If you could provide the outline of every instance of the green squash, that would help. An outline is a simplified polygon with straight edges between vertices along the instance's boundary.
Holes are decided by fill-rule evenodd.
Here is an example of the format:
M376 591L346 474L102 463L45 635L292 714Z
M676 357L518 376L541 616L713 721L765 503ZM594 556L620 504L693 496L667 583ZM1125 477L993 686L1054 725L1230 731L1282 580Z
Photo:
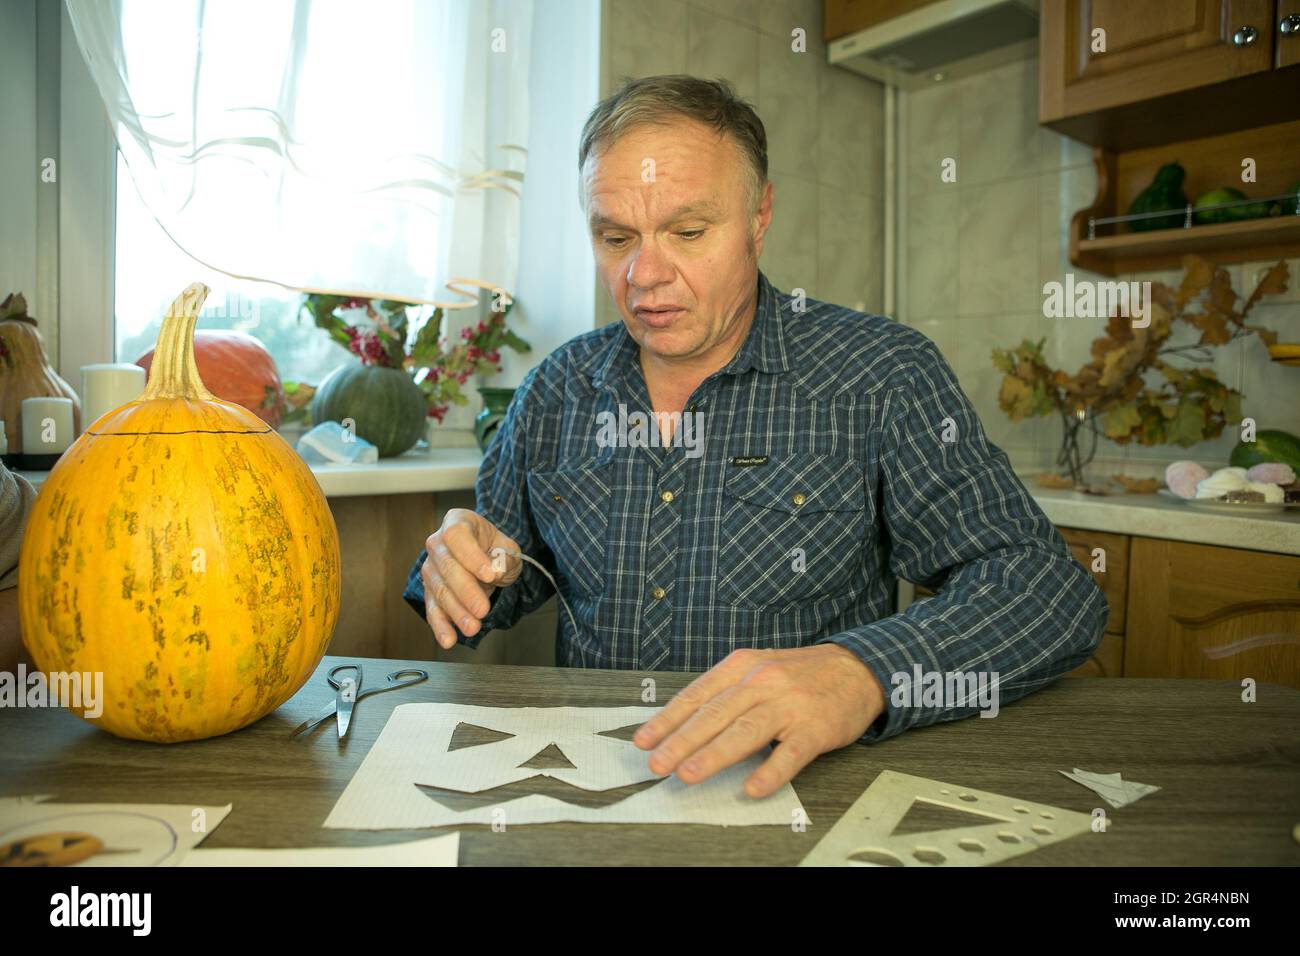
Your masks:
M1282 430L1267 429L1258 431L1253 442L1239 442L1234 448L1230 457L1230 466L1248 468L1257 464L1273 462L1289 465L1300 474L1300 437Z
M311 404L312 424L351 418L355 423L355 435L375 445L381 458L399 455L414 446L426 429L427 405L424 393L404 370L370 365L350 365L337 368L327 376L316 391Z
M1187 205L1188 200L1182 189L1185 171L1179 163L1169 163L1159 169L1152 183L1139 193L1126 212L1131 215L1178 209ZM1136 232L1180 228L1184 223L1184 214L1132 221L1129 227Z

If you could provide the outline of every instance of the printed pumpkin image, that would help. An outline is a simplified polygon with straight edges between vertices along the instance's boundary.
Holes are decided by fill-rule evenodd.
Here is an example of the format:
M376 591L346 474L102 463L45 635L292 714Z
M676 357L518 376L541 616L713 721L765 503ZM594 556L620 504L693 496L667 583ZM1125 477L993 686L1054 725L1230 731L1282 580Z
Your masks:
M195 283L172 304L162 325L148 385L141 397L97 419L63 455L41 488L26 528L19 563L19 605L23 641L41 671L103 672L102 716L85 719L120 737L160 742L195 740L228 733L253 723L287 701L306 681L323 656L337 621L340 599L340 556L337 529L320 486L300 456L261 419L238 405L215 398L199 378L192 349L195 324L208 288Z

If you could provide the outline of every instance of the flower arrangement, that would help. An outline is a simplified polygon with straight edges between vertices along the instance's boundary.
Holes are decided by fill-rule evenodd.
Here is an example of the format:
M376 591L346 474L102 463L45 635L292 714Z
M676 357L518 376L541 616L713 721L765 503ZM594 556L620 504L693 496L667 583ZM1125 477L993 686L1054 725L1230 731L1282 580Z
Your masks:
M468 398L461 389L472 375L500 371L500 348L505 347L520 353L529 351L532 346L509 329L505 321L514 301L505 295L494 296L489 318L461 331L462 341L451 347L442 337L443 308L438 308L413 332L407 311L415 307L399 301L311 293L306 295L301 306L330 337L366 364L406 370L426 396L429 416L441 423L451 405L467 405ZM351 323L343 314L364 311L365 324Z
M1184 447L1215 438L1241 419L1241 393L1219 381L1212 368L1178 365L1173 359L1209 362L1212 348L1256 333L1267 346L1277 342L1274 331L1245 323L1249 313L1263 295L1284 292L1289 274L1285 261L1277 262L1262 279L1249 297L1239 302L1227 272L1196 255L1183 259L1184 277L1177 291L1161 283L1153 283L1150 325L1140 328L1118 314L1111 316L1104 334L1092 342L1091 360L1073 374L1050 367L1043 356L1044 339L993 351L993 364L1004 374L998 404L1012 421L1057 413L1063 422L1063 442L1056 462L1063 473L1039 475L1039 483L1052 487L1089 489L1082 473L1094 456L1101 434L1117 443L1174 444ZM1200 333L1196 343L1174 346L1168 344L1178 321ZM1163 380L1151 387L1146 380L1147 372L1158 373ZM1080 434L1091 433L1090 450L1084 454ZM1135 488L1122 478L1115 479L1131 490L1154 490Z

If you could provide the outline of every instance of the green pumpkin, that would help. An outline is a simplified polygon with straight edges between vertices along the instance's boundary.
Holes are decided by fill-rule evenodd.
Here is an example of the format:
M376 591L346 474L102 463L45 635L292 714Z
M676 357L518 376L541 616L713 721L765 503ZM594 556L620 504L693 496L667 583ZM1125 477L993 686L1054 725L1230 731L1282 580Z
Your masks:
M311 422L354 420L356 436L375 445L381 458L399 455L413 447L423 434L426 426L427 406L424 394L405 371L379 366L351 365L337 368L327 376L316 391L311 404Z

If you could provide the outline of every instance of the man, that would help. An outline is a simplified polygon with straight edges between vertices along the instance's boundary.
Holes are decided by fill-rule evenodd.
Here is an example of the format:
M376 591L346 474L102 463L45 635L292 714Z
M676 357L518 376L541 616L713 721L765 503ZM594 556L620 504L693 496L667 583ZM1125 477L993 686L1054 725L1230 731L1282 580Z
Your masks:
M517 550L552 569L577 625L561 614L557 651L560 666L706 671L635 735L655 771L695 784L777 741L745 788L753 798L771 794L822 752L977 712L972 696L941 701L897 693L917 672L979 674L1007 701L1036 690L1091 657L1108 614L1102 594L991 443L945 360L925 335L891 320L779 293L756 266L773 212L763 125L726 85L677 75L636 80L596 107L586 123L579 152L583 199L599 274L623 320L566 342L526 376L483 463L476 484L476 512L451 509L413 568L403 597L427 620L441 647L476 643L487 630L510 627L553 593L542 573L513 557L497 571L495 549ZM890 616L892 593L900 576L938 590L937 596ZM634 440L636 412L649 413L659 441Z

